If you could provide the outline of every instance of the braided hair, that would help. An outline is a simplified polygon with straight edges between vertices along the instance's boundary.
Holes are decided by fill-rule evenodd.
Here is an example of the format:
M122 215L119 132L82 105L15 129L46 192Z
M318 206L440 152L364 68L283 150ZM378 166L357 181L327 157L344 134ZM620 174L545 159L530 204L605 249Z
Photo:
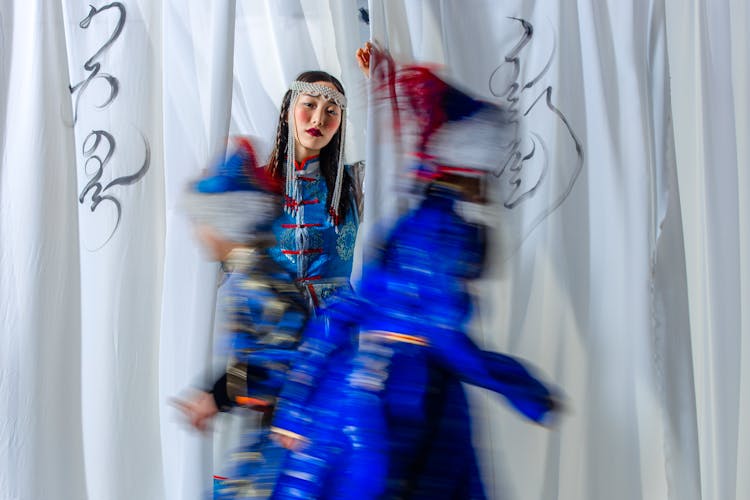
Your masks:
M273 149L266 168L273 177L282 181L284 180L287 149L288 145L289 129L288 117L293 91L289 89L285 94L282 101ZM331 140L320 152L320 172L326 183L328 190L326 205L330 207L335 185L339 155L342 143L342 129L341 125ZM344 89L340 81L328 73L321 71L308 71L300 74L295 80L312 83L321 81L332 83L343 95ZM353 192L352 181L349 175L345 170L342 182L342 195L339 202L338 212L342 221L345 219L351 203L349 194Z

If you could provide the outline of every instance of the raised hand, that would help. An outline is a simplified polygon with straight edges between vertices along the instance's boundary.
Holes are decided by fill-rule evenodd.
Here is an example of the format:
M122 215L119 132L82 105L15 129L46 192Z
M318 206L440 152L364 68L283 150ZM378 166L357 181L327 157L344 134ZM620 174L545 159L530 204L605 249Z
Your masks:
M365 45L357 50L356 55L357 62L359 67L367 79L370 75L370 68L371 56L373 51L373 47L372 43L368 41Z

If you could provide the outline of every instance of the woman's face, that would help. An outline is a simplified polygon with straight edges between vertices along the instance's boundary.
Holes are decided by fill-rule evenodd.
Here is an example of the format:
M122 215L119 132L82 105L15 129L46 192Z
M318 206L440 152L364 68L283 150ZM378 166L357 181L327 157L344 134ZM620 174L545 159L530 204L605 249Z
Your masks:
M295 160L299 162L310 156L318 155L323 148L329 144L341 125L342 111L339 106L322 96L316 97L301 92L294 107L294 116L296 125L295 136ZM314 83L338 90L333 83L322 81Z

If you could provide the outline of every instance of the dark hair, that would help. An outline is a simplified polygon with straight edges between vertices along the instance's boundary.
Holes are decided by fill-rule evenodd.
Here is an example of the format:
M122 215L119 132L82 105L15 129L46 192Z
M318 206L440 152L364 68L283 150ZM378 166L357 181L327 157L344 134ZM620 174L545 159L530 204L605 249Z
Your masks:
M267 166L269 173L277 179L284 179L288 140L288 115L291 102L292 91L288 90L283 97L274 144ZM326 204L330 208L335 183L339 156L342 143L342 125L331 140L320 152L320 170L328 189ZM324 71L306 71L297 76L296 80L311 83L324 81L331 83L344 95L344 87L337 78ZM350 194L352 190L352 182L347 172L344 172L342 183L342 193L338 209L341 220L345 219L350 203Z

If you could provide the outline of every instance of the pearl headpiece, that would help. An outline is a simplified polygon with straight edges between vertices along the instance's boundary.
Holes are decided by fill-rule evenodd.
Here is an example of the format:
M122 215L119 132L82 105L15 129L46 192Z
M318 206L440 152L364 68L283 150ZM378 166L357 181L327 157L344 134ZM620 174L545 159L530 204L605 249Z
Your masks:
M338 225L340 221L339 206L343 181L345 140L346 134L346 116L345 112L347 100L344 94L336 89L320 84L296 80L289 86L292 92L288 114L288 131L285 193L287 198L286 210L291 213L297 213L298 209L297 189L296 189L294 160L295 156L295 139L296 121L294 117L294 110L299 94L305 94L315 97L322 97L338 105L342 111L340 134L341 139L339 147L339 155L335 183L331 199L329 211L333 224Z
M328 100L333 102L343 109L347 107L347 100L344 94L333 88L324 85L296 80L290 85L290 90L295 91L298 93L304 93L316 97L322 96Z

